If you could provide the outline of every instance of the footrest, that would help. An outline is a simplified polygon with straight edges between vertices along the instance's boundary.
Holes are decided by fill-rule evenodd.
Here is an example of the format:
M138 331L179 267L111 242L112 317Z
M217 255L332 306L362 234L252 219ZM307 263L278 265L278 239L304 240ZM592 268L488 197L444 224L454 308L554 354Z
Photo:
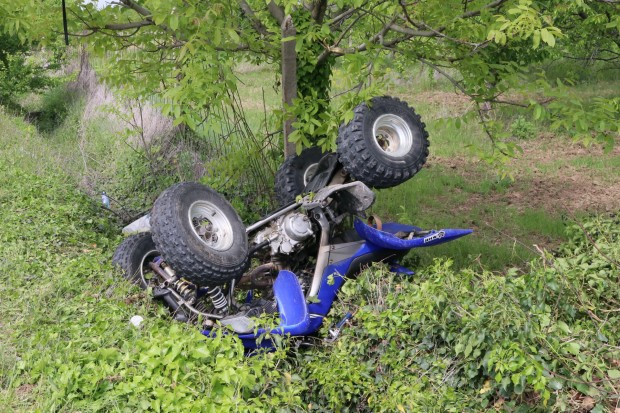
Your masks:
M230 327L233 331L239 334L246 334L252 332L255 326L255 324L253 320L244 315L232 315L219 320L222 325Z

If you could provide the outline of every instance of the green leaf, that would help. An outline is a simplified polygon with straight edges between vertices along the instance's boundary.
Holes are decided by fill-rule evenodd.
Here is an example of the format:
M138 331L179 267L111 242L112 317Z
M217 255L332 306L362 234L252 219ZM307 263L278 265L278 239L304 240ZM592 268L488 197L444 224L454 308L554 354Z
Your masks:
M541 34L539 30L535 30L533 33L532 39L533 43L533 48L536 49L539 47L541 38Z
M233 42L238 43L242 42L238 34L235 30L231 28L228 31L229 36Z
M571 334L572 333L570 329L566 323L562 321L559 321L558 320L557 325L559 329L567 334Z
M566 350L570 353L575 355L579 354L581 346L576 342L571 342L566 345Z
M542 40L550 46L553 47L555 44L555 37L545 28L544 28L540 30L540 35Z
M620 379L620 371L616 369L611 369L607 371L608 376L612 379Z
M556 390L561 390L563 387L563 385L561 381L557 379L553 379L549 381L548 385L551 389Z
M172 14L169 19L169 25L171 29L176 31L178 28L179 22L178 15L174 14Z

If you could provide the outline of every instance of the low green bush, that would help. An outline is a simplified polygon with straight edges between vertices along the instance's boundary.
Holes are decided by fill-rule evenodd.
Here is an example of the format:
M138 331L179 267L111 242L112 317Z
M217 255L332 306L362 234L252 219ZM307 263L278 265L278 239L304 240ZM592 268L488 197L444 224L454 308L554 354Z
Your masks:
M522 116L518 116L511 124L510 127L510 131L513 137L520 139L529 139L534 138L537 131L536 126L531 122L527 120Z
M231 336L206 339L194 326L175 324L166 316L167 310L124 281L111 267L110 256L120 239L98 206L52 173L44 178L19 171L19 167L2 157L0 161L0 221L0 271L3 275L0 291L0 331L0 403L10 411L163 411L268 411L275 407L293 406L300 404L299 387L286 368L276 368L287 355L284 350L253 358L245 357L241 343ZM147 319L139 330L128 323L133 314L141 314Z
M240 342L230 335L207 340L194 326L173 323L164 307L127 283L111 267L110 258L121 236L97 204L78 192L64 175L50 170L45 177L24 172L22 161L0 148L0 333L0 404L8 411L138 412L143 411L483 411L603 411L615 407L620 379L620 328L618 266L620 259L620 217L596 217L569 228L569 241L554 254L534 261L527 272L511 270L503 274L470 270L453 270L450 261L438 261L411 278L395 275L382 266L372 267L355 280L347 281L319 337L348 310L356 313L338 341L331 345L315 339L312 347L298 346L301 340L289 340L275 352L246 358ZM138 313L146 319L139 329L132 326L128 320Z
M468 270L453 271L450 261L439 261L412 278L404 278L379 267L365 272L357 281L345 283L340 301L331 312L337 314L356 311L353 324L336 344L306 357L305 379L312 393L305 395L307 402L324 404L335 410L406 411L477 411L496 408L506 411L578 411L590 402L594 412L606 411L616 405L620 373L620 316L618 312L620 244L620 217L605 218L597 217L583 224L587 237L578 224L569 228L570 241L556 254L533 262L529 271L523 274L513 269L504 274Z

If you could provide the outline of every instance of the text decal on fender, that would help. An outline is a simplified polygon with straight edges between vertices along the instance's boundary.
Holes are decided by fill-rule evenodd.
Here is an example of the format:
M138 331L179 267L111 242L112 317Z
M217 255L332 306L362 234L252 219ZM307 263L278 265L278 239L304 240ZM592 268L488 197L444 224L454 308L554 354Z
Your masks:
M425 244L432 241L443 238L445 235L445 231L440 231L432 235L428 236L423 239L423 243L425 243Z

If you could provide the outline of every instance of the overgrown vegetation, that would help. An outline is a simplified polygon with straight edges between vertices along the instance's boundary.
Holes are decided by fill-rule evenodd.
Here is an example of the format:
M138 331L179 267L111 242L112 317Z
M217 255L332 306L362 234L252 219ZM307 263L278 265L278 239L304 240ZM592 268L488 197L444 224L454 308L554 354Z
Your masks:
M553 410L563 411L612 410L618 401L620 342L618 263L620 259L620 223L617 217L597 217L569 227L568 240L555 254L536 259L526 271L510 270L503 274L471 269L455 270L449 260L439 260L408 279L375 266L355 281L348 282L330 317L332 323L349 310L356 315L337 343L330 346L317 341L309 348L297 348L295 341L273 353L245 358L241 344L230 336L206 340L194 327L173 323L163 309L112 271L109 258L120 237L100 207L76 190L60 171L51 166L43 177L33 174L25 160L32 155L4 142L0 159L0 270L4 276L0 289L0 348L0 402L11 411L261 411L280 409L302 411L477 411L487 409L510 411ZM136 313L147 319L139 329L132 326L127 320Z
M310 367L318 385L313 388L316 397L335 408L345 405L364 406L373 411L478 411L494 408L503 411L555 410L560 411L613 411L617 403L620 380L618 341L620 337L617 306L620 293L618 264L620 232L620 219L599 217L588 220L584 225L572 224L568 229L569 241L556 253L534 261L527 271L510 270L503 274L469 270L454 271L450 261L438 261L410 279L404 279L381 268L368 271L356 281L345 284L342 302L334 312L357 311L352 328L348 329L340 342L311 361Z
M48 16L57 25L57 2L0 2L0 178L0 405L10 411L526 411L615 412L620 401L620 222L617 215L620 196L620 152L614 142L618 137L618 7L611 2L503 1L498 2L410 3L415 13L392 20L387 33L363 44L403 9L402 3L353 2L344 23L363 21L357 27L318 21L295 2L282 1L297 23L299 98L287 111L298 119L292 141L330 146L340 123L357 103L375 94L391 94L407 101L421 114L431 135L431 158L415 178L396 188L379 191L373 211L384 218L426 227L472 227L474 237L408 255L404 262L419 273L404 279L377 265L347 284L318 338L287 342L275 352L248 358L232 336L206 340L194 327L172 322L166 309L122 280L109 263L123 223L149 209L159 192L176 181L201 180L224 194L248 223L270 208L271 172L282 158L278 117L286 117L279 88L280 29L263 2L248 1L269 33L255 37L247 15L234 14L231 1L219 3L205 14L191 2L175 2L175 14L157 0L145 1L155 16L142 21L132 9L88 10L84 4L67 3L93 27L122 15L122 24L141 24L134 37L111 37L96 33L94 65L121 89L109 90L88 69L88 54L81 54L79 76L46 78L58 58L28 39L51 39ZM321 342L329 327L350 310L356 314L335 344ZM368 47L336 59L338 49L320 66L315 59L334 42ZM156 38L162 53L143 54L126 46L132 41L150 46ZM461 20L457 16L489 4L494 11ZM266 50L222 50L240 41ZM112 212L99 207L101 190L112 197ZM135 313L146 317L139 329L128 323ZM157 104L183 127L153 109ZM129 88L126 76L141 71ZM429 37L417 34L445 26ZM449 52L461 57L445 63Z

